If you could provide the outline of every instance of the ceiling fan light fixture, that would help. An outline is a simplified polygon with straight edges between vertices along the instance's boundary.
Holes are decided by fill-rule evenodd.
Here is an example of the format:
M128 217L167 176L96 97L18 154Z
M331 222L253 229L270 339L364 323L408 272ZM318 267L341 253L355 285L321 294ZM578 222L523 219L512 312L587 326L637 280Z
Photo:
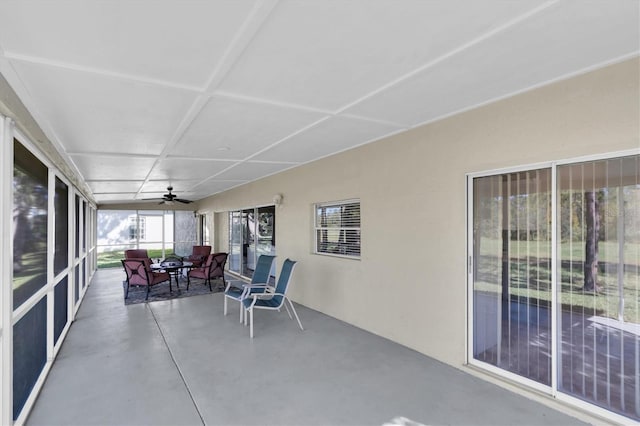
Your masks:
M172 193L173 186L167 187L168 193L163 195L162 198L156 198L144 199L147 200L160 200L159 204L172 205L177 202L185 204L189 204L193 202L190 200L180 198L176 195Z

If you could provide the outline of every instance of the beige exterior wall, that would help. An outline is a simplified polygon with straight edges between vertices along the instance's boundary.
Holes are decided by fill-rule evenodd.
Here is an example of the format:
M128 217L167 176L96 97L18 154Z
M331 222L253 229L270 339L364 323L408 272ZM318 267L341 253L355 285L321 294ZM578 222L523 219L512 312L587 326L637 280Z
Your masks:
M198 210L215 212L215 250L227 249L228 227L227 210L270 204L274 194L282 193L285 201L276 212L278 267L287 256L299 261L290 295L297 302L402 344L452 365L460 367L465 361L466 317L466 173L631 149L640 149L639 61L634 59L522 94L248 184L201 201ZM361 199L362 229L362 260L313 255L313 203L352 198Z

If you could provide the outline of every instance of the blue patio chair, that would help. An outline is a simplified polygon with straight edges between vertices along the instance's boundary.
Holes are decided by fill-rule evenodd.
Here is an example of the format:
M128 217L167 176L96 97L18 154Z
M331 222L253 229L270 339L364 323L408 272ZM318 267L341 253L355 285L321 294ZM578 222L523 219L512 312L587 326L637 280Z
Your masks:
M291 278L296 262L289 259L286 259L283 265L275 288L269 286L265 286L265 291L261 293L257 292L245 295L241 302L248 313L250 329L250 337L253 338L253 311L256 309L273 310L280 310L283 304L291 320L292 319L291 312L293 312L301 330L304 330L293 304L286 295ZM245 313L245 323L247 316Z
M260 255L259 257L250 284L239 280L228 281L224 292L224 315L227 315L227 298L241 302L244 297L254 292L263 293L269 285L270 272L276 256L270 255ZM240 321L242 324L244 317L244 310L240 305Z

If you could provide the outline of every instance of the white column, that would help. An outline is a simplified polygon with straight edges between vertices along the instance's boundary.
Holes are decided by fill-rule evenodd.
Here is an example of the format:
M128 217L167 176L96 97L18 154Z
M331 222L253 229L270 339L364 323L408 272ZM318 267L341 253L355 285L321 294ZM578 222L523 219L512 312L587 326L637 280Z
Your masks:
M12 300L13 284L13 238L11 238L13 215L13 192L12 188L13 174L13 121L0 115L0 232L5 238L0 238L0 364L1 394L0 411L0 424L9 425L13 424L13 354L12 337L13 333L12 322L13 304Z
M54 357L54 275L55 237L55 218L56 214L55 209L55 168L48 168L48 195L47 234L47 285L47 297L46 346L47 362L52 362Z
M67 319L69 324L74 319L76 310L75 301L75 280L74 257L74 239L75 235L74 210L75 206L74 201L74 191L73 186L69 183L67 194L68 194L67 201L68 221L67 236L68 242L67 249L68 259L67 263L68 271L67 277L68 289L68 300Z

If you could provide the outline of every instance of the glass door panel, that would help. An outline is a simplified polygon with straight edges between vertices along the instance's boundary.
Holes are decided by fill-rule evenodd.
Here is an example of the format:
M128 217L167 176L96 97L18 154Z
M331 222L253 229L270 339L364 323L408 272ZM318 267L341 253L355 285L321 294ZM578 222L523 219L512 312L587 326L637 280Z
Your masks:
M275 206L257 208L258 210L256 225L256 251L257 249L256 258L262 255L276 255L275 236ZM271 271L271 276L275 276L275 267L276 263L274 261Z
M243 243L243 252L242 275L248 277L252 277L256 262L256 223L255 219L256 217L254 209L242 210Z
M551 169L537 170L477 178L473 182L473 337L473 358L546 385L551 383Z
M559 355L559 390L640 421L640 160L640 156L626 157L567 165L558 167L559 215L558 248L560 269L558 275L558 298L561 310L557 321L560 332Z
M192 254L194 245L197 245L197 221L193 212L189 211L174 211L174 247L175 253L179 256L188 256Z
M275 244L275 205L257 208L229 212L229 255L228 260L229 270L238 273L247 278L252 278L258 257L263 254L275 255L276 251ZM270 274L275 277L275 262Z
M228 265L230 271L240 274L241 272L242 250L242 228L241 211L232 211L229 215L229 250Z

